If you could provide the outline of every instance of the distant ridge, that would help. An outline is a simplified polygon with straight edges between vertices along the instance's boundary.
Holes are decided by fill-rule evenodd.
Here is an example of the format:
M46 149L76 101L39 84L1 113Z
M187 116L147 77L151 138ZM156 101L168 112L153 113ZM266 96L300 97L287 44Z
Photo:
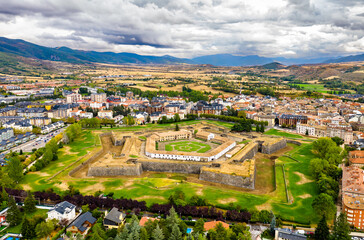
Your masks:
M334 63L349 62L364 61L364 54L360 54L358 55L353 55L345 57L338 58L334 59L330 59L324 62L327 63Z
M128 64L208 64L218 66L260 66L276 62L275 67L279 67L276 63L287 65L313 64L324 63L333 63L357 61L364 61L364 54L338 58L334 59L326 58L317 58L313 59L299 58L285 58L281 57L275 58L262 57L257 55L241 56L229 54L221 54L201 56L190 59L184 58L179 58L167 55L163 56L150 56L124 52L122 53L106 52L88 51L76 50L66 47L60 47L54 48L46 47L35 44L19 39L9 39L4 37L0 37L0 52L30 58L43 60L58 61L83 64L92 63Z
M16 55L30 58L34 58L43 60L60 61L75 63L92 63L97 62L101 63L122 64L168 64L189 63L193 63L190 59L177 58L167 55L165 56L147 56L130 53L122 53L104 52L88 51L74 50L66 47L52 48L41 46L18 39L11 39L0 37L0 52L10 53Z

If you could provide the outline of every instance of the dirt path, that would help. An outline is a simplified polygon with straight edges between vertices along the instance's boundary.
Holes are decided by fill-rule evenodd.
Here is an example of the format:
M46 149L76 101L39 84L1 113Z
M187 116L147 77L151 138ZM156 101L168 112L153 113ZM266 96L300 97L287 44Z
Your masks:
M301 185L306 183L313 182L313 180L307 179L305 175L299 172L294 172L294 174L298 175L300 177L300 181L299 181L295 184Z

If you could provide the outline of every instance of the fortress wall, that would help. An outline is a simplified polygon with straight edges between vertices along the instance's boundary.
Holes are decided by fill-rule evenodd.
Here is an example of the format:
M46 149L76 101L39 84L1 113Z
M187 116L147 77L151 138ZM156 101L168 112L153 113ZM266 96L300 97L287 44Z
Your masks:
M273 144L268 144L264 143L262 146L261 152L267 154L271 154L287 146L286 138L281 140Z
M143 171L167 172L177 173L194 174L199 174L200 172L201 167L205 166L207 165L201 164L194 164L182 163L164 162L142 161L144 162L140 162L142 166Z
M217 183L233 186L243 188L254 189L255 187L255 176L251 177L242 177L240 176L214 172L205 170L201 170L201 172L198 179L202 180Z
M105 150L101 150L87 160L76 167L69 172L69 176L71 176L82 168L88 165L96 159L100 157L105 154L104 151Z
M94 167L90 167L88 171L87 176L95 176L99 177L108 176L137 176L141 175L143 171L141 166L142 165L138 163L136 164L130 164L130 166L121 165L119 166L112 166Z
M258 143L254 142L249 142L244 148L234 156L232 158L233 160L242 161L246 159L250 159L254 158L254 157L258 151Z

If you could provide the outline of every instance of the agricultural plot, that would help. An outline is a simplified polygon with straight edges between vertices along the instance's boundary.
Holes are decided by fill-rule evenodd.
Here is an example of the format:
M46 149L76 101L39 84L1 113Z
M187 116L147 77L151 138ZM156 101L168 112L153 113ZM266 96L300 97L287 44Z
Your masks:
M304 90L309 91L314 91L324 93L326 93L331 90L326 88L325 88L323 84L295 84L299 86Z
M173 142L165 145L165 150L168 151L174 151L187 152L191 152L204 153L211 149L211 146L207 144L194 141L180 141L178 142Z

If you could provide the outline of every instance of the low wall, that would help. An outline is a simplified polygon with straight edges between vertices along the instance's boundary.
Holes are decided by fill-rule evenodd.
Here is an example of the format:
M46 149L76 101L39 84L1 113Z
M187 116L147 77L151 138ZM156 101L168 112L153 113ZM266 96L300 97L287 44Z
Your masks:
M201 167L205 166L207 165L202 164L198 164L178 163L166 162L162 162L142 161L144 162L140 162L142 166L143 171L167 172L176 173L197 174L201 173L200 172Z
M103 154L104 156L104 150L101 150L99 151L94 155L87 160L76 167L69 172L69 176L71 176L82 168L88 165L96 159L102 156ZM76 161L75 163L77 163Z
M255 185L254 176L252 178L248 177L243 177L235 175L226 174L213 172L207 170L201 170L201 172L198 179L202 180L217 183L233 186L243 188L254 189Z
M281 140L273 144L271 144L263 143L261 150L262 153L267 154L271 154L287 146L286 138Z
M300 146L302 145L302 143L298 141L292 140L287 139L286 142L289 143L290 143Z
M143 171L141 166L142 165L138 163L136 164L132 164L129 166L123 166L125 165L117 166L113 166L107 167L109 166L95 167L90 167L88 171L87 176L95 176L99 177L108 176L137 176L141 175Z

